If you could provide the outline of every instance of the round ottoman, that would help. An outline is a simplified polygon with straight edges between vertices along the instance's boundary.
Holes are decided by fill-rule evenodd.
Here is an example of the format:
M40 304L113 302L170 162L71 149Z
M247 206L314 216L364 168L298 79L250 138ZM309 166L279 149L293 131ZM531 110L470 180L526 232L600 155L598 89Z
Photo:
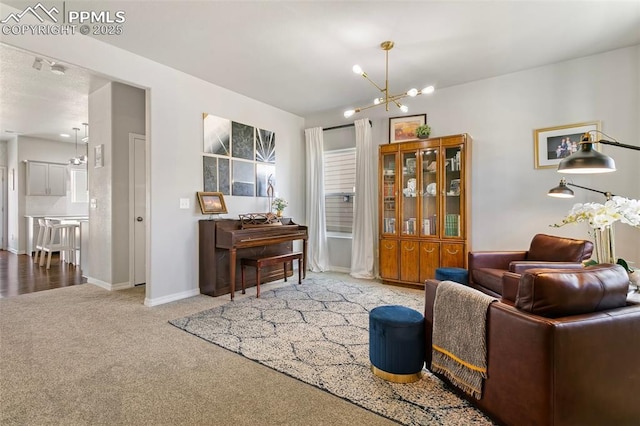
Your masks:
M424 330L424 318L422 314L410 308L397 305L387 305L374 308L369 314L369 325L370 341L369 351L372 373L386 380L398 383L409 383L421 379L424 362L425 345Z
M447 267L436 268L435 279L441 281L451 281L466 285L468 284L468 272L465 268Z

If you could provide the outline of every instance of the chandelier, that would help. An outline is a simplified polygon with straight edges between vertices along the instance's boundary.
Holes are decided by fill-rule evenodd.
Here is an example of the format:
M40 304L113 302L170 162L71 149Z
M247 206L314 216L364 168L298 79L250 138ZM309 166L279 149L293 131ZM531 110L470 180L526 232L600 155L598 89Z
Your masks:
M388 112L390 103L394 104L404 113L408 112L408 107L398 101L407 96L412 97L422 94L429 94L434 92L434 86L428 86L420 90L413 88L403 93L395 95L389 95L388 74L388 53L394 46L394 41L385 41L380 44L381 49L385 51L385 81L384 88L372 81L359 65L353 65L353 72L362 76L380 91L384 96L375 98L372 105L348 110L344 112L344 117L348 118L354 115L354 114L373 107L384 104L386 108Z

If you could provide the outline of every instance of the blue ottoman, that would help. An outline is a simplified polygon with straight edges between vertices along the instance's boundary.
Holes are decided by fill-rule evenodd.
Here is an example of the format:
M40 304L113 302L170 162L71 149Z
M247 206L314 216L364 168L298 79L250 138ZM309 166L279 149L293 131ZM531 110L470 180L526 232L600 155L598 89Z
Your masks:
M372 373L386 380L398 383L409 383L421 379L424 362L425 341L424 332L424 318L422 314L410 308L397 305L388 305L374 308L370 313L369 318L370 347L369 351Z
M451 281L466 285L468 285L468 272L465 268L447 267L436 268L435 279L441 281Z

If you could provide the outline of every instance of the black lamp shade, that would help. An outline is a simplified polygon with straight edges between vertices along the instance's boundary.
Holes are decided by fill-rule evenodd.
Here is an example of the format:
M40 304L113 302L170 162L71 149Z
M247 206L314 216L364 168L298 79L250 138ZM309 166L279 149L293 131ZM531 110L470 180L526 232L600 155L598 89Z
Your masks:
M563 179L558 186L553 188L549 190L547 195L552 197L561 198L574 198L574 193L566 184Z
M616 171L615 163L613 159L593 149L593 143L583 142L580 145L580 150L564 159L558 164L558 172L565 173L583 174L590 173L604 173Z

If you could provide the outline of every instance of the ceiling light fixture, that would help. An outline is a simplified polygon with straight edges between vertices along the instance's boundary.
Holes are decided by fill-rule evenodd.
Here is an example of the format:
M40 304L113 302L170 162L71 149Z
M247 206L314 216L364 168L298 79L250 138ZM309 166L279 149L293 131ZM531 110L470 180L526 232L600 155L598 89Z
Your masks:
M607 137L611 137L600 131L590 131L583 134L580 144L580 150L565 158L559 163L557 171L563 173L581 174L614 172L616 170L615 161L611 158L593 149L593 143L600 143L606 145L611 145L634 150L640 150L640 147L602 139L597 141L593 140L590 132L597 132Z
M76 153L75 157L74 157L69 160L69 164L73 165L77 165L86 164L86 156L78 156L77 146L78 138L78 132L80 129L76 127L73 127L75 128L71 129L75 131L75 153Z
M59 75L64 75L66 71L65 67L53 61L37 57L36 57L32 65L33 68L39 71L42 69L42 64L43 62L47 63L50 67L50 71L54 74Z
M88 123L82 123L82 124L84 127L85 132L85 136L81 139L83 143L88 143L89 139L88 134Z
M66 71L66 68L61 65L55 63L51 65L50 70L53 74L60 75L64 75Z
M408 112L408 107L400 103L399 100L407 96L412 97L422 94L434 93L434 86L428 86L420 90L413 88L403 93L395 95L389 95L388 72L388 53L394 46L394 41L385 41L380 44L380 46L385 52L385 84L383 88L371 80L359 65L353 65L353 72L362 76L380 91L383 95L382 97L378 97L373 101L373 105L348 110L344 112L344 117L348 118L354 115L354 114L373 107L384 104L386 108L386 111L389 111L389 104L393 103L404 113Z

